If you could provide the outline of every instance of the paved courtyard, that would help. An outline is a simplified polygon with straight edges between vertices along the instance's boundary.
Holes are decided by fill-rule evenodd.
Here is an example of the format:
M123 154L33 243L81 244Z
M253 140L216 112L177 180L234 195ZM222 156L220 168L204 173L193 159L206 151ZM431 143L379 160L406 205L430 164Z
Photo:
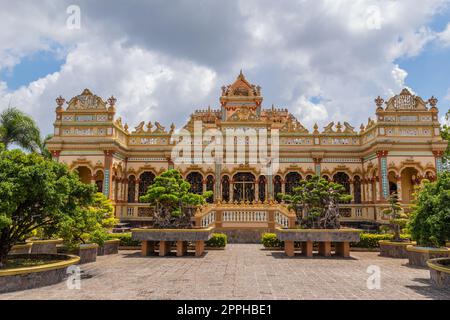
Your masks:
M286 258L282 252L261 250L263 246L255 244L230 244L225 251L209 251L203 258L187 257L141 257L138 251L122 251L117 255L98 257L97 262L82 266L81 290L68 290L65 282L55 285L36 289L0 295L0 299L389 299L450 299L450 290L439 290L430 286L428 270L408 267L407 260L383 258L374 252L352 252L352 259L322 258L307 259L302 257ZM381 289L368 290L366 281L370 275L367 271L368 266L379 266L381 273Z

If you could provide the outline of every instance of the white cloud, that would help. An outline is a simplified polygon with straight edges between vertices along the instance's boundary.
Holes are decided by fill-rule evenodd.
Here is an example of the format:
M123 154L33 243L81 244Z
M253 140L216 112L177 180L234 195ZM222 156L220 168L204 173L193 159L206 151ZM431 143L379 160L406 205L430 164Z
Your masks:
M163 1L125 3L120 1L80 1L83 29L76 31L65 29L66 9L70 1L46 1L3 2L0 14L0 68L11 68L23 57L40 50L52 50L55 44L67 53L66 61L59 71L12 92L0 84L0 109L6 107L10 100L37 118L44 132L49 132L54 118L54 98L61 93L67 99L79 93L86 87L105 98L113 93L118 99L118 112L131 127L141 121L159 121L168 125L173 121L181 125L193 110L207 106L217 107L221 85L233 81L241 67L249 80L262 86L266 107L273 103L288 108L298 115L300 121L311 127L316 120L321 126L331 121L348 121L356 126L375 113L374 97L398 93L407 84L407 72L394 63L397 58L417 55L434 39L446 39L446 32L437 35L426 26L447 0L421 0L401 1L381 0L335 1L300 1L238 0L223 4L205 2L201 9L181 1L173 1L170 5ZM320 103L312 103L311 97L320 97Z
M445 47L449 47L450 45L450 23L449 23L446 28L446 29L442 31L442 32L438 34L438 38L441 44Z

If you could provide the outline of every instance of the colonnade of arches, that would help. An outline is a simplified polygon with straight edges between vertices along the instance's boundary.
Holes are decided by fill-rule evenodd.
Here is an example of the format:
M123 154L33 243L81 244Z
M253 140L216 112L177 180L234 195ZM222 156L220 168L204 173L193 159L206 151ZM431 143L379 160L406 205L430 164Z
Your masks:
M269 178L263 175L258 176L251 172L238 172L233 174L223 174L220 179L219 195L209 198L207 202L213 202L215 198L225 202L256 201L268 201ZM352 203L357 204L376 202L382 200L382 193L376 168L367 177L357 174L351 176L347 173L340 171L333 174L323 174L322 178L342 184L347 193L353 196ZM111 198L117 202L138 203L140 196L145 194L148 188L153 182L156 174L150 171L145 171L139 174L132 174L125 178L121 172L115 170L112 175ZM397 193L401 201L405 203L411 203L415 186L419 184L423 178L434 180L434 173L428 170L424 175L420 175L418 169L413 167L406 167L401 170L399 175L393 171L388 172L389 193ZM312 175L303 174L293 171L287 173L283 176L278 174L272 177L274 199L280 201L278 194L291 194L303 179L310 179ZM187 173L185 178L191 184L191 192L201 194L207 191L216 192L216 177L212 174L203 174L197 171ZM94 171L86 166L78 166L76 169L82 182L95 184L99 192L103 192L104 184L104 172L100 169Z

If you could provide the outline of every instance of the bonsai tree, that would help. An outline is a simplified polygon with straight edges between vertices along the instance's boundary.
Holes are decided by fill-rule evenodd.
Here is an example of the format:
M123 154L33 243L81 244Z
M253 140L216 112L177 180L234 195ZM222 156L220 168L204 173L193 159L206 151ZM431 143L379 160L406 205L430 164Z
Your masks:
M183 179L179 171L172 169L166 171L154 179L154 183L149 187L145 195L140 197L140 201L149 203L154 209L154 228L191 228L192 224L191 219L194 214L197 207L203 205L208 197L212 196L211 190L201 195L189 192L191 185Z
M14 244L24 241L26 237L38 228L48 228L56 226L64 216L78 210L79 206L84 206L92 202L96 186L83 184L76 174L70 172L66 166L53 161L47 160L35 153L27 154L19 150L0 152L0 267L4 266L9 251Z
M292 195L284 195L280 194L281 198L289 203L291 208L300 209L296 210L301 227L305 228L324 229L334 229L340 227L339 220L339 203L350 201L352 197L345 193L345 189L342 185L326 180L316 175L308 180L301 180L298 187L294 188Z
M450 239L450 172L445 172L440 174L435 182L424 182L417 194L414 208L409 226L413 239L417 241L418 245L425 246L431 246L436 247L445 246L446 240Z
M408 217L403 211L399 203L398 196L396 193L392 193L388 200L389 204L389 208L383 210L383 213L390 216L390 223L389 227L393 233L393 241L398 242L402 242L401 235L401 231L406 225L408 221Z
M101 246L108 237L107 230L113 227L119 221L114 217L113 208L110 200L101 193L96 193L93 197L92 202L79 207L64 216L57 226L57 234L64 239L65 245L70 249L87 242L96 243Z

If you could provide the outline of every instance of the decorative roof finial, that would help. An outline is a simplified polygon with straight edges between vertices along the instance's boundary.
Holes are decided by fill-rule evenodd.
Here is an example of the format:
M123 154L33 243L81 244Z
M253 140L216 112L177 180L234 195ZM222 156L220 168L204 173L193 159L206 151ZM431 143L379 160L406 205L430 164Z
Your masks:
M114 107L117 100L113 95L107 100L110 106L113 107Z
M432 107L436 107L437 103L438 103L438 99L436 97L432 96L428 101L428 102L431 106Z
M383 103L384 103L384 99L383 99L379 96L374 100L377 106L378 107L382 107Z
M56 98L57 107L62 107L65 101L65 100L60 94L60 96Z

